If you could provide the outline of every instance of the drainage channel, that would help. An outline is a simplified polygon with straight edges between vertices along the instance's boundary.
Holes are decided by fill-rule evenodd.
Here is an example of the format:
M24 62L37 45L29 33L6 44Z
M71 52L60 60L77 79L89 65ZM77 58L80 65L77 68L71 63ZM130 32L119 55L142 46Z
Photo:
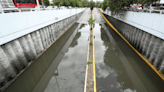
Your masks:
M89 30L88 32L89 26L87 25L82 25L86 27L83 27L83 28L79 30L71 44L67 50L67 51L63 57L59 65L55 71L54 72L55 75L52 76L44 92L83 92L84 87L85 69L87 57L87 49L88 41Z
M163 92L164 88L163 87L164 83L159 77L130 47L126 42L113 31L113 29L106 24L97 9L93 9L93 15L96 14L93 18L100 18L96 22L94 26L92 24L92 30L89 31L90 27L89 25L78 23L76 23L53 44L24 72L4 91L6 92L97 92L156 92ZM90 55L92 63L90 70L92 70L92 74L89 76L91 78L90 82L86 83L85 80L89 77L85 76L86 72L86 65L90 65L87 62L91 60L87 59ZM85 18L85 16L90 16L90 11L88 8L81 19L86 21L82 22L87 23ZM86 86L91 83L91 91L88 90L84 91ZM88 48L92 50L88 57L87 56L88 52ZM92 45L89 44L92 39Z
M85 71L86 61L87 55L86 57L87 51L88 40L89 30L88 32L89 27L88 25L76 23L69 29L51 46L24 72L3 92L83 92Z
M164 83L163 82L147 64L127 45L124 40L120 37L106 24L96 24L94 29L95 39L95 59L96 63L97 91L100 92L163 92L164 88L163 87Z

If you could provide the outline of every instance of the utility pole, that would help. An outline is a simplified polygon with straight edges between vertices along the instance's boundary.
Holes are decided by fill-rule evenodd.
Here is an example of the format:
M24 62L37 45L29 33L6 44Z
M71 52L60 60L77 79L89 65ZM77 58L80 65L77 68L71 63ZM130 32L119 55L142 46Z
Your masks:
M40 9L39 0L36 0L39 11Z

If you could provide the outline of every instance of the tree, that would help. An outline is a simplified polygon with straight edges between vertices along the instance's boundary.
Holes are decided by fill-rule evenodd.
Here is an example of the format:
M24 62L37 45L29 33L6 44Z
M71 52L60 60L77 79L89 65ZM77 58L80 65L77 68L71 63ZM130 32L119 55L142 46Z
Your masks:
M87 0L83 0L82 2L84 7L87 7L88 5L88 1Z
M59 0L61 1L60 4L62 6L66 6L66 7L70 6L70 4L69 0Z
M59 7L60 6L60 2L62 1L59 0L54 0L53 2L55 3L53 4Z
M50 4L49 0L39 0L39 1L43 8L44 8L44 5L49 6L47 5L51 5ZM43 3L43 4L42 5L42 3Z
M76 5L76 4L75 0L70 0L70 6L75 7Z
M157 0L104 0L104 4L103 2L102 5L103 3L102 8L106 9L106 7L110 7L109 8L111 11L116 13L117 15L125 6L130 7L131 4L143 4L141 5L146 4L150 4L154 2L155 1L159 1Z
M101 2L97 1L95 4L95 6L100 8L101 6Z
M95 2L92 1L94 0L91 0L89 3L90 8L92 11L95 6Z
M81 0L77 1L77 7L83 7L83 4Z
M106 1L105 1L101 3L101 8L105 11L107 7Z
M48 6L50 4L49 0L43 0L44 5Z

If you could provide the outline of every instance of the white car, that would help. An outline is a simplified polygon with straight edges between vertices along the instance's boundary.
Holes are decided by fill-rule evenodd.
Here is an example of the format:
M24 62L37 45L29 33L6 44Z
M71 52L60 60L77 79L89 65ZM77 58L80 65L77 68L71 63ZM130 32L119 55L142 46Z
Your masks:
M55 7L53 6L48 6L47 9L53 9Z
M134 11L138 11L142 10L142 5L140 4L133 4L132 6L131 4L130 10Z

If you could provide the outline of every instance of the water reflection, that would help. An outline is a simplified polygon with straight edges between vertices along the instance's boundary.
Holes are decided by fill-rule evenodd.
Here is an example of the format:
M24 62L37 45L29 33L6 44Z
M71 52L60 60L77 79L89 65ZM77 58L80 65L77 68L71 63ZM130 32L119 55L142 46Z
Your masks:
M97 48L101 48L99 50L95 50L96 63L97 77L97 90L100 92L137 92L146 92L145 88L138 78L137 76L132 76L135 75L136 75L132 68L131 68L130 64L126 63L128 62L124 55L112 37L112 35L109 36L109 35L101 26L100 24L99 28L94 28L97 29L95 33L96 38L95 41L95 49ZM100 58L99 54L103 55ZM97 23L96 27L99 25ZM135 81L136 79L137 81ZM138 83L136 82L138 81Z
M59 73L54 71L57 67L64 55L64 54L70 45L74 38L76 34L80 27L80 24L76 23L68 30L51 46L36 60L35 61L31 66L27 68L25 72L23 72L8 88L4 91L7 92L43 92L48 83L52 76L56 76L60 74Z
M81 32L78 32L75 37L73 41L70 46L71 47L76 47L74 46L78 45L78 41L77 41L81 35Z
M53 72L55 72L55 76L52 76L51 79L48 84L44 92L83 92L85 72L85 68L87 57L87 41L89 34L89 26L87 25L79 31L75 37L75 38L68 49L67 53L65 53L65 54L59 65L57 69L59 69ZM76 44L75 46L76 40L78 44Z
M95 57L97 57L96 62L97 83L97 90L100 92L163 92L164 89L163 89L162 85L164 84L163 81L159 81L161 80L149 66L132 50L107 24L101 24L99 27L95 28L97 32L95 32L96 37L95 42L96 43L95 47ZM98 55L102 54L104 56L103 57ZM101 49L96 49L96 48L100 48ZM95 25L98 26L98 25L99 24ZM98 46L96 46L96 45L100 45Z

